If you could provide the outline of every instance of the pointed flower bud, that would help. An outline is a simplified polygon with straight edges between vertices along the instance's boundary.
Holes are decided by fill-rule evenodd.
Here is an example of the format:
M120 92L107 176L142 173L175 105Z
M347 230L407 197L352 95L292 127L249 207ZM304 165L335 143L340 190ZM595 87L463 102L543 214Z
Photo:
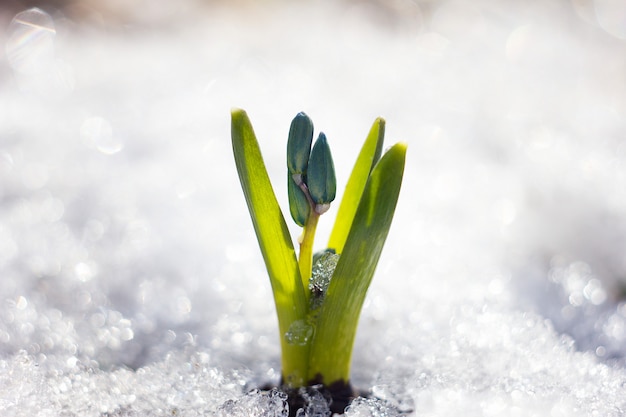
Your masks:
M321 214L328 209L329 203L334 200L336 192L336 181L334 165L332 158L331 152L324 134L321 132L313 147L308 165L307 180L308 189L312 200L316 205L316 211Z
M313 124L310 118L303 112L299 112L292 121L289 133L287 147L287 164L290 174L302 174L302 181L306 175L308 162L310 156L313 133Z
M297 225L303 228L311 212L311 206L303 190L295 182L293 177L290 173L288 176L288 193L290 213L292 218Z

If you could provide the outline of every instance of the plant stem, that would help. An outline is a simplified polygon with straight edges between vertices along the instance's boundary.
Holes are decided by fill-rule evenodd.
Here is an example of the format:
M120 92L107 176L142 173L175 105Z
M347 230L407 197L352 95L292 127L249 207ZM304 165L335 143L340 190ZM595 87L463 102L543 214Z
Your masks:
M307 300L309 297L309 289L308 291L310 277L312 272L312 267L313 247L316 229L320 215L313 209L312 209L305 225L303 229L303 233L299 240L300 240L299 265L300 273Z

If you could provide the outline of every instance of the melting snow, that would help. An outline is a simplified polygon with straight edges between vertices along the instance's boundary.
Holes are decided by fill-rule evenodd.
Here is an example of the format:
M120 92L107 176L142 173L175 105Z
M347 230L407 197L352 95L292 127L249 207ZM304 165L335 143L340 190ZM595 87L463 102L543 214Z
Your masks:
M284 152L290 119L304 109L329 138L340 184L345 180L360 145L376 116L386 117L388 144L402 139L410 143L405 180L391 233L363 311L353 359L353 384L372 396L353 401L346 416L622 416L626 407L626 137L626 37L623 5L607 0L526 2L392 1L357 0L340 2L265 2L260 5L138 2L136 8L87 2L83 8L0 11L4 55L0 64L0 414L4 416L283 416L288 410L283 392L259 389L279 382L279 340L271 293L237 178L230 146L229 111L234 105L249 111L281 203L286 203ZM320 220L318 244L328 232L336 206ZM324 404L303 409L300 416L328 415Z

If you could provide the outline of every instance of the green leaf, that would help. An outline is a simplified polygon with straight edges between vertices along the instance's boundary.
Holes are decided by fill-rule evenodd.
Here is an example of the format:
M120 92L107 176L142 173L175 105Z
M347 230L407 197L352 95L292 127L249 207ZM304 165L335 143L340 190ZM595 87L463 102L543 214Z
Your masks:
M315 338L311 349L309 369L309 380L316 380L328 385L339 381L348 382L350 372L351 354L361 309L384 245L392 220L400 190L404 169L407 144L399 142L389 149L375 166L365 187L342 253L328 287L325 300L318 318Z
M288 335L293 335L293 328L304 322L307 311L307 301L300 276L298 264L290 234L269 179L256 137L246 112L240 109L233 109L231 113L231 130L233 150L240 181L270 279L277 312L281 337L283 378L287 384L298 387L304 384L307 372L307 361L310 344L294 343Z
M381 154L384 140L385 126L385 120L382 118L377 118L373 124L359 154L347 183L341 202L339 206L336 219L328 243L328 248L334 249L337 253L342 254L346 239L351 227L354 216L370 173L379 159Z

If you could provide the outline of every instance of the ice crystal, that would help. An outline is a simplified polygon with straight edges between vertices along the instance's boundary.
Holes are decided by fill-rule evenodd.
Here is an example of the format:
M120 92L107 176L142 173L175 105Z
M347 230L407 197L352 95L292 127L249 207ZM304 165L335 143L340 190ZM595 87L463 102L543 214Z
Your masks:
M313 262L311 277L309 281L309 290L311 294L311 309L314 310L320 307L323 303L326 292L340 256L332 251L328 250L314 256L314 264Z

